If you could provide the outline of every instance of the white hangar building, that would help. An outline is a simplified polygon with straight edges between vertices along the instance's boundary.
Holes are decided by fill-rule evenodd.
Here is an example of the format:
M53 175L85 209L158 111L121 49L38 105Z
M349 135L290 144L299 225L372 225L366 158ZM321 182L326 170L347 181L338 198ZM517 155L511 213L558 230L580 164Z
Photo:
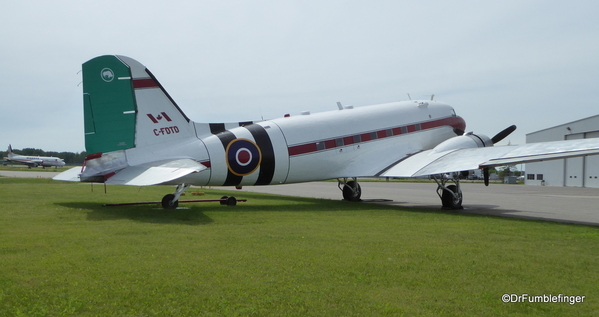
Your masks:
M532 185L560 186L577 187L588 187L599 188L599 155L572 158L534 163L527 163L525 168L526 176L525 185ZM526 143L530 143L550 141L571 140L589 138L599 138L599 115L534 132L526 135Z

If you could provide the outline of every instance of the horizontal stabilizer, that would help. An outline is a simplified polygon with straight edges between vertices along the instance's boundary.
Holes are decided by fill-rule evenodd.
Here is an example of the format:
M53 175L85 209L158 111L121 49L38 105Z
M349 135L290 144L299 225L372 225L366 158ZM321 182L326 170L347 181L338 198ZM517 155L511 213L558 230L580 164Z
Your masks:
M61 181L80 182L81 167L74 167L53 177L53 180Z
M191 159L179 159L177 160L148 163L136 166L130 166L118 172L107 180L106 184L122 185L143 186L155 185L165 183L180 178L189 174L199 172L208 168L207 167Z

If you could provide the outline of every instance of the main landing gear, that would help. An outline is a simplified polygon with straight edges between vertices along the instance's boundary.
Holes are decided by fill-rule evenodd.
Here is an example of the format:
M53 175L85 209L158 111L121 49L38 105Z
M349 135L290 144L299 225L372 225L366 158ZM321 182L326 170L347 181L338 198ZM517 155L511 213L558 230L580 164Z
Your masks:
M161 203L163 208L166 209L176 209L178 206L178 201L182 193L186 191L191 185L189 184L182 184L178 185L176 190L174 194L168 194L164 196Z
M172 194L168 194L163 197L161 204L164 209L176 209L179 204L179 199L182 194L190 187L190 184L181 184L177 186L176 192ZM232 206L236 206L238 202L246 202L246 199L237 199L233 197L224 196L219 199L186 200L182 201L182 203L203 202L218 202L222 205ZM149 204L154 204L158 202L147 202L145 203L137 203L115 204L108 204L104 206L134 205Z
M432 175L432 177L438 185L437 193L441 200L443 208L455 210L456 209L463 209L462 205L463 197L460 185L460 177L461 173L453 173L450 175L446 174ZM354 202L361 201L361 188L356 177L350 179L346 178L338 179L338 188L342 191L344 200ZM448 185L449 182L454 183Z
M449 178L448 176L443 174L437 175L432 175L432 177L438 185L437 192L438 195L441 199L443 208L455 210L456 209L463 209L462 205L463 197L459 182L460 178L460 173L452 173ZM447 185L448 180L455 184Z
M338 188L342 191L344 200L348 201L355 202L361 201L361 188L355 176L352 180L348 181L348 178L338 179Z

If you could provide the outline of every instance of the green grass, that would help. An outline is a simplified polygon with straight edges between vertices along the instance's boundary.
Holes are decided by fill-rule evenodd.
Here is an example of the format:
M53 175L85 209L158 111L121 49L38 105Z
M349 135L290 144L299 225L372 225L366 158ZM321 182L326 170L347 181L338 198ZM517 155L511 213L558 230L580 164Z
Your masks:
M187 204L188 209L165 211L154 206L101 207L105 203L159 200L174 189L167 187L131 187L109 186L107 195L101 185L75 184L36 179L0 179L0 316L394 316L535 316L593 315L598 309L599 281L599 229L594 227L481 216L335 201L265 195L239 191L227 192L205 189L205 199L232 195L249 201L230 208L214 203ZM502 303L501 296L506 293L538 295L548 294L585 295L585 302L574 305L563 303Z

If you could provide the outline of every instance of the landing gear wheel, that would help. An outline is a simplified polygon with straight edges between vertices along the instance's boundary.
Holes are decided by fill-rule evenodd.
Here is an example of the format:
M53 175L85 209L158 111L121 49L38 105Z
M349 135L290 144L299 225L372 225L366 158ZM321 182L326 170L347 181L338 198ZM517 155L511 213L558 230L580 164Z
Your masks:
M173 201L175 197L175 195L173 194L168 194L164 196L161 203L163 208L166 209L176 209L178 206L178 199L177 201Z
M344 186L342 191L344 200L349 201L356 202L361 201L361 186L355 181L348 181Z
M226 201L226 205L229 206L236 206L237 202L236 198L234 197L228 197Z
M227 202L229 197L227 196L223 196L219 199L221 199L220 204L221 205L227 205Z
M462 209L462 202L463 198L462 193L458 193L457 197L455 196L451 193L445 190L443 190L442 196L441 198L443 207L451 209ZM458 192L457 191L457 186L455 185L449 185L448 184L447 189L452 191L454 193Z

